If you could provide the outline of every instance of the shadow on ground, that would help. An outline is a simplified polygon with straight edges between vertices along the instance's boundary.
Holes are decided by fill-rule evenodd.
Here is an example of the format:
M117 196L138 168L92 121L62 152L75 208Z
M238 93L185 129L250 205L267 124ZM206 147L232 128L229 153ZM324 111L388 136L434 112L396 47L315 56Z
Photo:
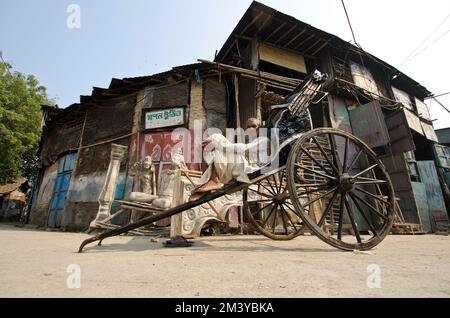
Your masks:
M120 243L108 243L107 239L99 246L94 243L85 247L83 253L121 252L166 251L171 251L175 250L179 251L206 252L243 252L247 253L270 252L315 252L338 253L342 253L343 251L327 246L320 248L309 248L306 246L302 246L301 237L296 238L295 241L299 246L274 246L270 244L271 240L264 237L258 238L230 237L218 238L216 237L209 242L205 239L199 240L191 240L195 243L190 247L166 247L162 244L168 239L161 239L159 243L150 242L150 239L134 238L126 242ZM242 242L242 246L236 246L236 242ZM232 244L229 246L225 245L228 241ZM276 243L282 245L283 242Z

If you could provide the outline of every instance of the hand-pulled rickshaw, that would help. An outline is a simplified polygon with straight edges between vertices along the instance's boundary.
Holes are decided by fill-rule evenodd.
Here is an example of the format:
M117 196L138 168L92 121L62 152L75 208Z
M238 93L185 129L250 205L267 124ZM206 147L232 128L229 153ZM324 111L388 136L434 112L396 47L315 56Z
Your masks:
M327 94L323 89L328 76L316 71L304 80L295 90L285 105L272 110L267 126L278 129L280 147L276 155L280 165L275 169L267 165L249 175L250 183L233 182L214 192L206 194L197 200L185 203L115 229L105 231L84 241L79 248L79 253L88 244L131 231L206 203L222 196L243 191L243 208L246 218L258 232L273 240L290 240L304 233L307 229L326 243L343 250L368 250L380 243L390 231L394 219L395 207L395 197L393 187L386 169L375 153L360 139L342 130L330 128L319 128L313 129L309 109L320 102Z

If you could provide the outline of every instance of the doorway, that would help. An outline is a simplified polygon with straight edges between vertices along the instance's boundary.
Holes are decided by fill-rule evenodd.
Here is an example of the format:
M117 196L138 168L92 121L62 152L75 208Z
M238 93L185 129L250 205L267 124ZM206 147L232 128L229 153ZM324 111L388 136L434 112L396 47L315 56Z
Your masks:
M65 203L72 173L76 157L76 153L71 153L59 158L58 163L58 171L53 193L51 198L49 211L48 216L47 226L51 228L60 228L64 210Z

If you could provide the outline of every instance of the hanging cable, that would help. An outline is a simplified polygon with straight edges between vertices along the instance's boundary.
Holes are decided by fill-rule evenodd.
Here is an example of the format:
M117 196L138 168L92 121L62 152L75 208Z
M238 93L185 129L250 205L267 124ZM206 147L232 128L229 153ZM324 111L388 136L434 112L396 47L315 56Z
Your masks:
M354 42L357 47L360 50L352 50L354 51L358 54L361 62L361 64L365 69L366 67L366 66L364 62L363 54L367 56L368 58L372 59L372 57L362 48L360 44L357 43L353 29L347 10L345 5L344 0L341 0L342 5L344 9L345 14L350 28Z
M450 29L449 29L437 38L427 46L423 48L423 49L418 52L402 63L402 65L403 65L409 62L417 56L429 48L441 39L446 35L449 33L450 33Z
M355 36L350 20L344 1L345 0L341 0L342 5L344 9L347 20L352 34L353 39L355 44L359 47L359 46L356 40Z
M450 113L450 110L446 107L439 101L434 97L431 98L435 101L443 108L449 113Z
M432 96L435 98L445 96L450 94L450 92L446 92L448 93L444 93Z
M433 34L441 27L450 16L450 14L444 18L444 19L421 43L404 59L398 67L402 66L412 55L416 53L416 52L422 45L426 43L426 41L430 39Z

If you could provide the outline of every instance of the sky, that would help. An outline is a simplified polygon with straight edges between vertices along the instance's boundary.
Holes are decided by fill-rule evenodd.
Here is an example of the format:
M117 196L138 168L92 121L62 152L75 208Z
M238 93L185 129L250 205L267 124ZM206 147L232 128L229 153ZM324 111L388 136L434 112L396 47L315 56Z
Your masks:
M47 87L49 96L55 99L60 108L79 102L79 95L90 95L93 87L108 87L111 79L149 75L168 70L175 66L193 63L200 59L214 59L215 50L219 50L252 1L247 0L92 0L0 0L0 46L4 59L12 64L15 70L36 76L42 85ZM436 95L450 92L450 1L446 0L345 0L357 42L367 51L404 72ZM264 4L348 41L353 40L340 0L260 0ZM430 109L435 128L450 127L450 114L432 100ZM450 94L437 99L450 110ZM79 26L73 19L74 13L72 4L79 8ZM401 64L412 52L412 57L408 62Z

